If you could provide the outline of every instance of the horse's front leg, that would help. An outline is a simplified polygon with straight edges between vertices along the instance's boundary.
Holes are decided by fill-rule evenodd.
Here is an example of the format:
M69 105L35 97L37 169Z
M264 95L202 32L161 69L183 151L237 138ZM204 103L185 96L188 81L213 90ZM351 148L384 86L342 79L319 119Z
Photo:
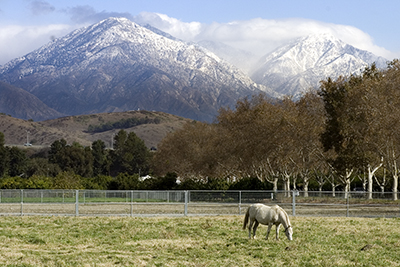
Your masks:
M279 231L281 224L277 224L279 225L276 225L276 240L279 240Z
M268 240L268 235L269 237L270 231L271 229L273 224L271 223L269 223L268 226L268 228L266 236L266 240Z

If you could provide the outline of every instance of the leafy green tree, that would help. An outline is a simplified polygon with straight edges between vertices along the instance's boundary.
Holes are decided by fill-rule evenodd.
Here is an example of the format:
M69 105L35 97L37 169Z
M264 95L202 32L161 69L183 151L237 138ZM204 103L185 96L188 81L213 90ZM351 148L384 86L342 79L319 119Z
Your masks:
M112 183L113 179L111 176L103 175L98 175L91 178L85 179L84 181L84 185L85 189L89 189L104 190L110 189L110 184Z
M26 189L52 189L53 187L53 180L52 178L47 176L34 175L24 180L23 188Z
M24 187L24 178L20 177L21 176L9 177L11 176L6 176L1 178L0 179L0 188L3 189L23 189Z
M84 185L83 178L80 176L72 172L68 172L64 171L60 172L57 176L53 178L53 189L84 189Z

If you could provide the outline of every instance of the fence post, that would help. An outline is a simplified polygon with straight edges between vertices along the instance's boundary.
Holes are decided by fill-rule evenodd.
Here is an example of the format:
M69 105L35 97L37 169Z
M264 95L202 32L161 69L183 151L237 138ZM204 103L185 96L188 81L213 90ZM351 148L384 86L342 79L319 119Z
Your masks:
M296 190L293 190L292 193L292 215L295 216L296 216L296 199L295 201L296 196L300 195L298 194L300 193Z
M21 203L20 210L20 215L23 216L23 189L21 189L20 192L21 196L20 194Z
M241 215L241 191L239 191L239 215Z
M131 205L130 212L132 218L133 216L133 192L131 189Z
M76 190L76 195L75 210L75 216L79 216L79 190Z
M184 216L187 216L188 212L188 191L186 191L188 190L184 191L185 204L184 205Z

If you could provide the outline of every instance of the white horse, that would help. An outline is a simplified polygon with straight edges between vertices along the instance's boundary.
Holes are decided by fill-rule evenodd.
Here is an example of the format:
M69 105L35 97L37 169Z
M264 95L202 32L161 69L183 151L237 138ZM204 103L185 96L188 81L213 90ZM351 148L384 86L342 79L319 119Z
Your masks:
M248 227L249 235L250 240L251 238L251 229L254 222L253 233L253 238L255 238L257 228L260 223L268 226L268 230L267 232L266 239L268 239L269 234L272 227L274 224L276 227L276 239L279 240L279 230L281 223L285 229L285 233L288 239L288 240L292 240L292 236L293 232L290 222L289 217L286 212L282 208L277 205L271 207L261 204L252 204L247 210L244 220L243 229L246 229L247 224L250 219Z

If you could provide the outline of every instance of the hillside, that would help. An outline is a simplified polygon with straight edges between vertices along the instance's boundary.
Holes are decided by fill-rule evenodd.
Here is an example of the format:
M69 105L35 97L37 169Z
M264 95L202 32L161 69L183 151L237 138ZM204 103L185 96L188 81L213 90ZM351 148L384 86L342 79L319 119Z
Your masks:
M114 129L102 132L94 133L89 133L88 129L90 125L95 126L106 124L110 124L129 119L138 119L142 118L156 119L157 123L147 123L124 129L128 132L134 131L145 143L149 148L157 146L167 133L172 132L180 128L187 122L192 120L161 112L137 111L128 111L126 112L105 113L63 117L55 119L37 122L24 120L11 117L7 115L0 115L0 132L4 133L5 137L5 143L8 145L24 145L27 141L32 143L34 147L49 146L55 141L63 138L70 144L77 142L85 146L89 146L94 141L99 139L104 141L107 147L110 147L111 139L113 135L121 129Z
M35 96L24 90L1 81L0 82L0 112L2 113L9 114L14 117L19 118L23 118L35 120L39 120L50 119L60 117L64 115L56 110L50 108Z

